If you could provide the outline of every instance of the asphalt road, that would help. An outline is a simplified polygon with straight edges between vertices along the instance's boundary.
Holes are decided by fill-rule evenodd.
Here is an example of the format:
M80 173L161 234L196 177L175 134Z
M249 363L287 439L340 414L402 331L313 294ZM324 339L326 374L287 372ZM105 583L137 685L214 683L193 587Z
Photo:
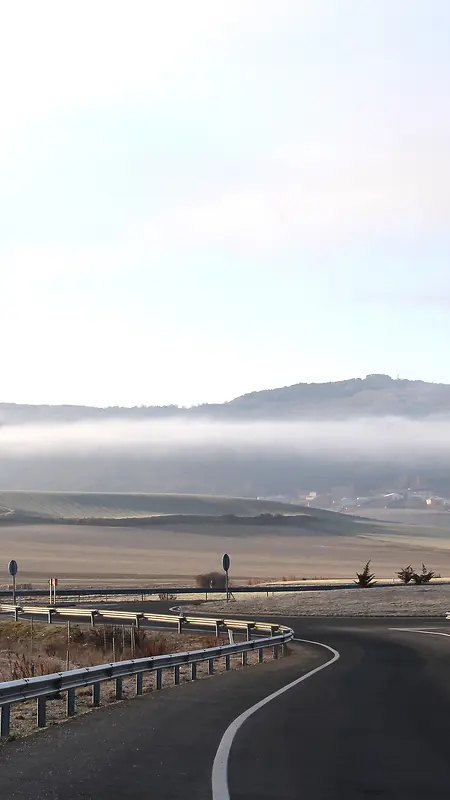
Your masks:
M450 633L450 623L434 619L334 620L305 618L279 620L294 627L297 637L324 643L340 652L338 661L288 690L249 717L237 732L230 750L228 773L231 800L318 800L384 798L429 800L450 797L450 636L390 630L394 627ZM211 771L217 748L230 723L253 704L328 660L332 654L316 645L299 644L298 653L277 662L217 676L105 708L23 740L0 746L0 794L6 798L68 800L85 797L93 800L195 798L212 800Z

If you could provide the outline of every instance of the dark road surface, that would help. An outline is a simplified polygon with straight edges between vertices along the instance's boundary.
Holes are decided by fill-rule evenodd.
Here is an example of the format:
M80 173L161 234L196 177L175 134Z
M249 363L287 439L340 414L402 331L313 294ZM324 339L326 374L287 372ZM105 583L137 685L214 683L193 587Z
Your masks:
M298 637L326 644L340 652L339 660L285 692L249 717L237 732L232 744L228 765L230 800L360 800L364 798L427 799L450 798L450 636L390 630L395 627L450 633L450 623L435 619L283 619L279 621L292 626ZM18 742L9 742L0 747L0 794L6 798L66 800L131 798L135 800L212 799L211 774L213 761L223 735L234 719L258 701L330 659L332 654L319 646L298 644L298 653L281 660L176 687L99 710ZM215 796L213 800L227 800L226 796Z

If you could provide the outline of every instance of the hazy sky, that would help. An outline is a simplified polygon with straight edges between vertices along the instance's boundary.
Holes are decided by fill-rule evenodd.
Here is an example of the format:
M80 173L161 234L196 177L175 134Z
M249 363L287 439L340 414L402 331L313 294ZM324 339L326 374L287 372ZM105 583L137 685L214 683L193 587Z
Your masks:
M0 16L0 267L1 401L126 405L220 401L248 391L306 381L331 380L379 372L450 382L450 47L450 3L446 0L77 0L18 0L3 4Z

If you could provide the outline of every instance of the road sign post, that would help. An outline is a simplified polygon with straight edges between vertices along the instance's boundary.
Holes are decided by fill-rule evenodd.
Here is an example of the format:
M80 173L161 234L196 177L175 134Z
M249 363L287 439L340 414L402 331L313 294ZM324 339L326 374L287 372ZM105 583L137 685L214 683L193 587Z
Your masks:
M57 578L53 577L48 580L49 586L49 597L50 605L56 605L56 596Z
M18 569L18 565L15 560L11 560L8 565L9 574L12 576L13 582L12 590L13 594L13 604L16 605L16 577Z
M225 572L226 599L227 602L229 602L229 576L230 558L228 554L223 555L222 565Z

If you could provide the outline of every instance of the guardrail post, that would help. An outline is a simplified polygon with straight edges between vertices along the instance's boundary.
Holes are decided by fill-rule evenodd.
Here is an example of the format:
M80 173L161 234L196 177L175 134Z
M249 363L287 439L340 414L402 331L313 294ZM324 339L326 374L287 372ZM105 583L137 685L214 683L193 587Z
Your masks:
M250 640L251 636L251 629L253 626L249 624L246 626L247 640Z
M136 695L142 695L143 691L143 674L144 673L140 672L136 674Z
M10 726L11 708L10 704L1 706L0 723L0 737L5 737L9 736L10 732Z
M264 652L263 648L259 648L258 651L258 663L263 663L264 659Z
M94 707L98 707L100 704L100 682L99 682L92 684L92 703Z
M162 669L160 668L156 670L156 689L161 691L162 687Z
M50 624L52 623L52 619L53 609L49 608L48 611L48 624Z
M247 651L243 651L242 654L242 664L243 666L247 666L248 660L248 653Z
M90 615L91 619L91 626L94 627L95 625L95 619L96 611L92 611Z
M215 659L211 658L208 663L208 673L209 675L213 675L214 673L214 660Z
M191 678L193 681L197 679L197 664L196 662L192 662L191 667Z
M75 713L75 697L76 697L74 688L72 688L67 691L67 704L66 708L67 712L67 716L73 716Z
M19 610L17 606L16 606L14 610L14 620L16 623L19 619L18 614Z
M180 616L177 621L178 625L178 634L181 635L182 631L183 624L184 618Z
M229 671L231 666L230 661L230 656L228 653L225 657L225 665L226 671Z
M42 728L46 727L46 697L37 697L37 724L38 728Z
M180 666L178 665L177 664L174 668L174 683L175 685L179 685L180 681Z
M220 626L221 622L220 621L216 621L215 626L215 633L216 637L219 637L220 635Z
M278 659L278 645L274 645L273 648L273 657L274 659Z
M115 696L117 700L121 700L123 696L123 679L120 677L115 679Z

